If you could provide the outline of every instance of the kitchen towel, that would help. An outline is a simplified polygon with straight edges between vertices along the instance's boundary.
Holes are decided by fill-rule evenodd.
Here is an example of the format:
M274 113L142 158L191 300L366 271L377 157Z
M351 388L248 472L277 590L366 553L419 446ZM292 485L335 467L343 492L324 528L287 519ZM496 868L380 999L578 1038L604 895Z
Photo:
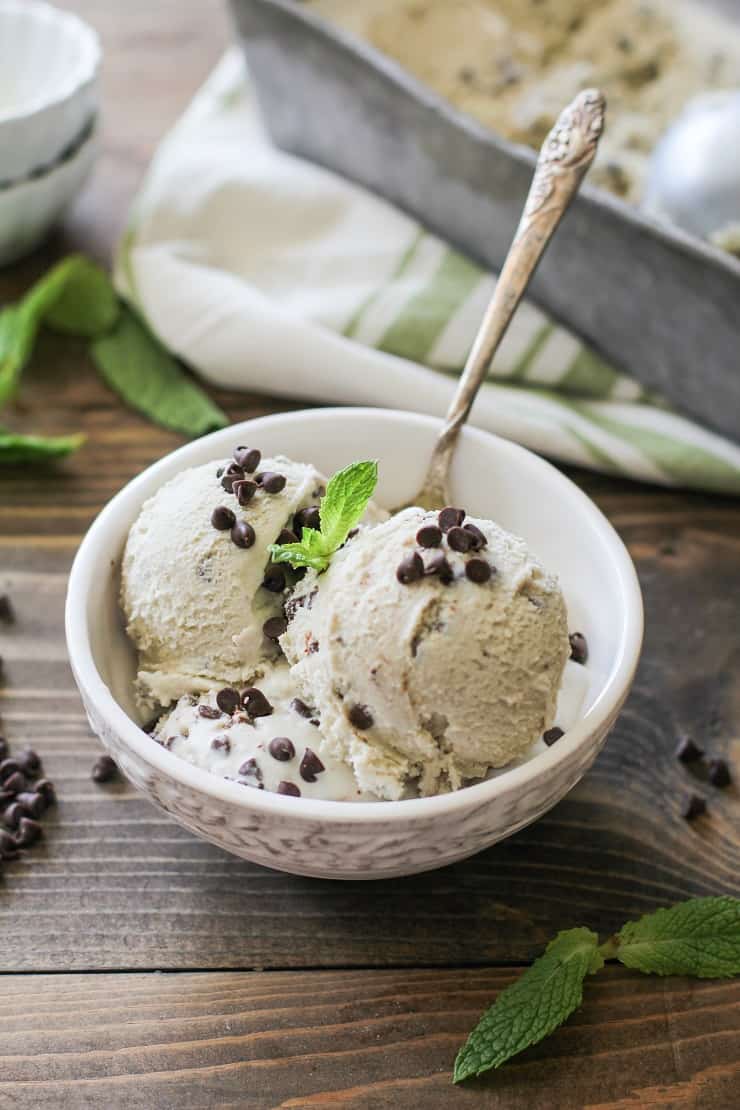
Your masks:
M116 279L120 292L136 306L157 336L203 378L213 384L316 402L373 404L443 415L495 282L493 277L383 200L328 171L275 149L265 133L241 53L230 49L156 153L136 201L117 254ZM663 484L740 494L740 448L677 414L627 376L620 374L531 303L522 303L499 350L471 415L474 423L560 461Z

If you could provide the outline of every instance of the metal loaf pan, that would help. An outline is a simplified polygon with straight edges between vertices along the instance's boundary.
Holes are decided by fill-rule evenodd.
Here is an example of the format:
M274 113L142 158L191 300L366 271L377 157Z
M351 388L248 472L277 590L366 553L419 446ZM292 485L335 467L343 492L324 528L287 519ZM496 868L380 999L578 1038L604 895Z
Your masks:
M328 167L385 196L484 266L499 270L515 230L537 157L530 149L510 143L453 108L388 57L289 0L229 0L269 132L280 147ZM540 306L592 344L605 358L663 394L680 410L740 441L740 261L642 213L599 188L583 185L534 278L531 295Z

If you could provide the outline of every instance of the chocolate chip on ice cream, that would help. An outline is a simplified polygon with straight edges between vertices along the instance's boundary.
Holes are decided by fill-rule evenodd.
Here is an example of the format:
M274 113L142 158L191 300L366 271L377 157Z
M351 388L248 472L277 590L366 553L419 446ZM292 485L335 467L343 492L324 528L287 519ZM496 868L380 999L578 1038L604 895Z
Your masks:
M437 576L443 584L448 585L454 580L454 573L451 565L447 557L441 551L430 558L425 567L425 575L432 576Z
M198 705L198 715L204 718L215 720L220 719L222 715L221 709L206 704Z
M374 722L373 717L367 706L355 703L348 710L347 715L350 722L357 730L367 730L371 728Z
M230 533L232 541L237 547L246 549L252 547L255 542L256 536L254 528L246 521L238 521L232 528Z
M270 617L263 625L263 634L270 640L277 641L280 637L286 631L288 622L283 616Z
M241 697L239 691L231 687L225 687L216 693L216 702L219 709L224 713L231 715L237 711L241 704Z
M240 446L235 449L233 457L236 464L246 473L251 473L255 471L259 465L261 460L261 452L257 449L244 446Z
M428 548L438 547L442 541L442 532L440 528L433 524L425 524L416 532L416 541L421 547Z
M211 516L211 522L214 528L220 531L230 530L236 522L236 518L234 512L227 507L220 505L215 508Z
M242 705L250 717L261 717L268 716L273 713L273 707L262 691L255 687L249 687L242 692Z
M424 566L423 561L418 552L412 552L403 558L396 569L396 578L403 584L410 584L421 579L424 574Z
M451 528L462 525L466 515L464 510L453 507L445 507L438 513L438 521L440 529L446 534Z
M473 546L474 540L470 532L460 526L452 526L447 533L447 541L451 550L460 553L467 553Z
M324 765L317 755L312 749L307 747L300 764L299 771L301 778L308 783L312 783L316 781L318 775L322 773L325 769Z
M276 494L281 492L286 486L286 476L280 473L267 471L263 472L261 484L263 491L269 494Z
M297 785L289 781L282 781L278 784L277 791L278 794L297 797L301 797L301 790Z
M581 632L575 632L570 634L569 638L570 646L570 658L575 662L581 664L586 664L588 657L588 647L586 638Z
M270 742L268 746L269 754L275 759L281 762L286 762L291 760L296 756L295 747L292 741L287 737L274 737Z
M256 482L248 479L241 479L233 483L233 494L235 495L240 506L244 507L249 504L258 488Z
M467 578L471 581L477 584L483 584L490 580L493 573L493 569L490 563L483 559L476 557L469 559L465 564L465 573Z

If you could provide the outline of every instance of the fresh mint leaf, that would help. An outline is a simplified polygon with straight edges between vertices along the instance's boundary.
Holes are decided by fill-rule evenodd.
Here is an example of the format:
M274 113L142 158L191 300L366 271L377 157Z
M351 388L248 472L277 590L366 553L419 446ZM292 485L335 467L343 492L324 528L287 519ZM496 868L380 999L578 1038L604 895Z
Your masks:
M0 465L32 464L66 456L78 449L86 439L83 435L73 435L53 437L14 434L0 429Z
M686 975L701 978L727 978L740 974L740 899L721 896L697 898L655 912L623 926L614 939L601 948L606 956L613 955L626 966L647 973L662 975Z
M321 530L303 528L299 543L281 545L273 544L269 549L273 563L288 563L294 567L310 567L320 572L328 567L331 557L344 543L349 532L362 518L377 483L377 461L355 462L334 474L327 484L326 493L319 504Z
M320 503L321 534L327 550L332 553L344 543L350 530L360 521L374 492L378 477L378 465L376 460L353 463L334 474L328 482L326 492Z
M565 1021L580 1006L582 999L582 985L586 975L597 971L603 964L596 934L585 928L576 928L561 933L549 944L544 954L532 964L517 981L503 991L481 1019L458 1054L455 1064L453 1078L456 1083L501 1065L510 1058L546 1037Z
M228 423L226 416L184 372L177 361L151 333L137 316L128 307L122 307L116 327L91 345L93 357L106 383L136 410L165 427L190 436L198 436Z

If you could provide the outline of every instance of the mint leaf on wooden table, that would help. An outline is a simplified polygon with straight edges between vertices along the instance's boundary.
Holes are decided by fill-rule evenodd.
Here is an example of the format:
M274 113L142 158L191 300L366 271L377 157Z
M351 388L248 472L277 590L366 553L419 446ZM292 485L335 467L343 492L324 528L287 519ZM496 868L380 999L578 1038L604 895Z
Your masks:
M549 944L544 954L514 983L501 992L496 1001L483 1016L458 1054L454 1069L454 1081L458 1082L500 1066L511 1057L546 1037L565 1021L581 1004L583 982L587 974L598 971L604 960L598 952L598 935L585 928L576 928L561 933Z
M0 428L0 464L12 465L30 463L64 457L78 449L86 438L82 435L73 435L53 437L14 434Z
M132 407L164 427L192 436L198 436L227 424L227 417L184 372L177 361L153 335L130 309L123 306L115 328L92 343L91 352L100 372L107 384Z
M303 527L299 542L279 545L274 543L269 549L273 563L288 563L295 568L308 567L321 572L328 567L331 557L345 542L348 534L363 516L377 484L378 468L376 460L354 462L333 475L319 506L320 530Z
M702 978L727 978L740 974L740 900L729 897L706 897L691 900L643 917L637 921L626 923L616 936L602 946L601 951L608 959L611 955L628 967L647 973L662 975L684 975Z

